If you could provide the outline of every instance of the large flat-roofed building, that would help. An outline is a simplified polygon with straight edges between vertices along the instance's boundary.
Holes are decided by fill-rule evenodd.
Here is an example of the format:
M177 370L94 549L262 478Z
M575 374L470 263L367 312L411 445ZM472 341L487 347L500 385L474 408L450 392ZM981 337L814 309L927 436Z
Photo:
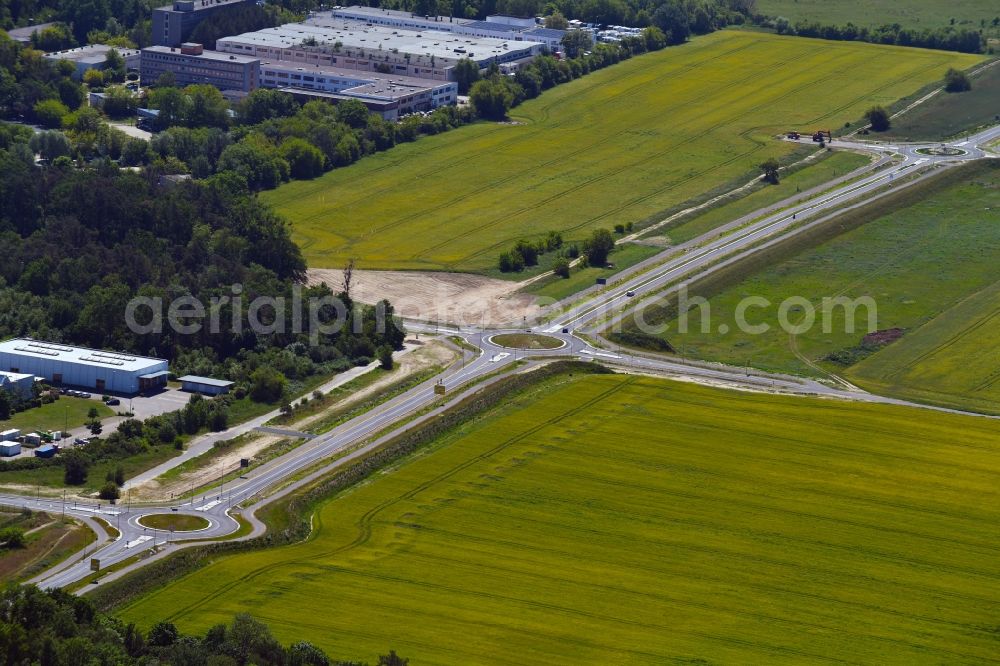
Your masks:
M0 342L0 369L13 373L22 373L44 378L51 383L90 388L97 391L133 394L165 386L168 374L168 362L163 359L150 358L121 353L20 338Z
M380 71L390 74L449 81L454 63L463 58L470 58L484 68L494 61L499 64L529 59L540 53L544 47L543 43L524 41L517 42L432 31L399 30L328 17L314 17L303 23L295 23L219 39L216 44L218 51L276 61L286 61L368 71Z
M163 73L171 72L179 85L210 84L222 90L234 90L246 93L258 87L260 59L254 57L204 50L200 44L185 43L180 47L152 46L141 50L140 73L143 81L155 82Z
M152 14L152 37L153 45L166 46L177 46L186 41L197 26L204 20L219 12L235 6L246 4L251 4L256 0L176 0L172 4L153 9Z
M90 69L96 69L101 70L105 69L108 54L113 48L121 55L127 68L138 68L140 59L140 52L136 50L119 48L106 45L95 44L76 48L53 52L45 54L46 59L55 61L64 60L72 62L76 68L72 78L81 80L85 72Z
M375 7L352 6L336 8L324 15L331 17L343 19L379 26L412 30L429 30L481 37L490 37L507 41L528 41L544 43L549 49L559 49L565 30L546 29L539 26L534 18L523 18L500 15L489 15L485 21L441 16L421 16L414 13ZM318 18L325 14L317 14Z
M457 103L458 91L456 82L384 74L370 71L353 70L283 61L265 61L260 64L261 87L282 89L295 95L301 99L323 99L334 102L349 98L360 99L370 110L380 113L386 120L396 120L399 116L418 111L427 111L438 107ZM308 92L336 93L340 96L312 95Z

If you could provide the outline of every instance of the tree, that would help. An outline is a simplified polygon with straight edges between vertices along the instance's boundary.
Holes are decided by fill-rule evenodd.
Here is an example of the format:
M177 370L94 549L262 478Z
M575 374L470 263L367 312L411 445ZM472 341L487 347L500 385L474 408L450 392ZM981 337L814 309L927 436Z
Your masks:
M92 435L97 436L101 434L103 430L103 426L100 420L94 419L87 423L87 427Z
M560 257L555 262L553 266L553 273L558 276L565 279L570 277L570 266L569 262L566 258Z
M330 666L330 661L326 654L310 643L302 641L291 645L288 650L288 666Z
M392 348L387 345L378 349L378 358L381 369L386 370L390 370L394 367L393 352Z
M47 128L57 128L61 126L63 120L70 112L67 106L60 101L55 99L45 99L35 104L33 108L34 116L38 123Z
M763 173L763 179L767 182L775 185L779 183L779 162L774 158L769 158L760 164L760 168Z
M217 87L206 84L195 84L184 88L183 93L189 101L185 118L185 124L189 127L218 127L224 129L228 127L230 122L228 101L224 98Z
M282 157L288 162L291 176L297 179L311 179L323 173L325 158L322 152L306 140L296 137L290 137L281 144L279 151Z
M103 87L105 80L104 74L100 69L92 68L85 71L82 77L83 82L91 89L95 89Z
M270 403L277 402L285 393L287 381L282 373L268 366L261 366L252 373L250 378L252 383L250 393L252 399L257 402Z
M61 156L65 156L70 155L72 148L69 140L62 132L51 130L53 131L44 131L34 134L29 141L29 146L32 150L40 155L43 159L52 161Z
M124 468L119 464L114 471L113 480L118 487L124 486L126 480Z
M513 102L513 96L510 90L501 80L484 79L474 83L470 90L470 101L479 117L496 120L501 120L505 118Z
M481 78L481 73L478 64L469 58L461 58L456 63L453 69L453 74L458 87L458 94L463 95L467 95L472 85Z
M872 130L879 132L885 131L890 128L891 123L889 114L885 108L881 106L874 106L865 113Z
M562 38L561 43L565 50L566 56L570 58L576 58L592 48L592 41L589 33L582 30L570 30Z
M299 108L292 95L271 89L261 88L253 91L237 105L236 109L238 117L241 123L249 125L256 125L269 119L289 117L293 116Z
M109 481L100 489L99 495L100 499L112 501L120 498L120 491L118 486L113 481Z
M5 548L19 548L24 546L25 538L24 530L16 527L8 527L0 530L0 543L2 543Z
M949 68L944 77L946 92L953 93L962 92L971 90L972 85L968 76L962 71L953 68Z
M409 662L409 659L398 656L394 650L390 650L389 655L379 655L377 664L380 666L408 666Z
M653 24L665 34L667 45L681 44L687 40L691 31L688 13L678 0L668 0L655 11L652 18Z
M153 625L147 636L147 641L151 646L164 647L169 646L175 643L179 637L179 633L175 625L169 622L161 621Z
M112 48L107 52L104 65L105 77L106 80L115 81L119 82L124 80L126 72L125 60L116 49Z
M551 29L564 30L568 29L569 23L563 14L557 10L553 13L545 18L544 24L546 28Z
M339 103L336 108L337 114L337 119L354 129L361 129L367 126L370 113L366 106L360 100L350 99Z
M604 267L607 263L607 258L613 249L615 244L611 232L605 229L597 229L592 232L591 236L584 244L584 253L590 266L597 267Z
M132 93L126 87L119 85L114 85L106 88L104 92L105 96L103 104L101 108L106 115L112 118L122 118L130 116L134 114L138 104Z
M62 458L64 469L64 482L68 485L81 485L86 482L89 470L89 460L81 451L71 450L63 454Z

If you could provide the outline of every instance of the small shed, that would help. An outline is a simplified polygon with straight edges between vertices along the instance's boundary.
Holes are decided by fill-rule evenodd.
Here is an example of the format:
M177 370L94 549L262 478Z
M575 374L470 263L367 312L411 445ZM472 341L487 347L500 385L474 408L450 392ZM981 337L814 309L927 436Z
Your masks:
M23 441L24 445L31 447L39 446L41 443L41 438L40 434L36 433L29 433L23 436Z
M0 441L16 441L20 437L21 433L19 429L8 429L0 433Z
M5 457L11 457L19 455L21 452L21 445L15 441L4 441L0 443L0 456Z
M179 378L182 385L182 390L192 392L213 396L228 393L234 382L230 381L198 376L187 375Z
M57 448L51 444L46 444L35 449L34 455L39 458L51 458L55 456L57 452Z

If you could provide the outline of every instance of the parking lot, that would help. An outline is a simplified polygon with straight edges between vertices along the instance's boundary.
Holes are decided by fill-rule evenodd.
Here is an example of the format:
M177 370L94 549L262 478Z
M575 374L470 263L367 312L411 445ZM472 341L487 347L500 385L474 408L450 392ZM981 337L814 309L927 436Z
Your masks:
M117 414L132 411L136 419L143 419L183 408L190 399L191 394L174 388L170 388L149 396L111 396L112 400L106 403L117 415L102 419L103 430L100 436L106 436L115 430L120 423L128 418ZM68 429L69 437L55 443L64 449L79 445L92 435L84 425ZM74 389L61 389L60 393L67 396L92 400L98 403L102 401L102 394ZM33 457L35 449L23 445L21 453L16 456L6 457L5 460L12 460L22 457ZM22 436L28 433L28 430L22 430ZM111 404L116 400L119 404Z

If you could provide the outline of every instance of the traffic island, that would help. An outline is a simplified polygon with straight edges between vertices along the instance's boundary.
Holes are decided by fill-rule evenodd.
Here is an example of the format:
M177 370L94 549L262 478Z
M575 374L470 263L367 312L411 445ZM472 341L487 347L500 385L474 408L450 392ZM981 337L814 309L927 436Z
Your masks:
M498 334L489 338L489 342L501 347L514 349L537 350L552 350L559 349L567 345L563 340L549 336L537 334L523 333L513 333L511 334Z
M138 522L141 526L162 531L183 532L199 531L210 527L211 523L206 518L185 514L166 513L162 514L152 514L140 517Z

